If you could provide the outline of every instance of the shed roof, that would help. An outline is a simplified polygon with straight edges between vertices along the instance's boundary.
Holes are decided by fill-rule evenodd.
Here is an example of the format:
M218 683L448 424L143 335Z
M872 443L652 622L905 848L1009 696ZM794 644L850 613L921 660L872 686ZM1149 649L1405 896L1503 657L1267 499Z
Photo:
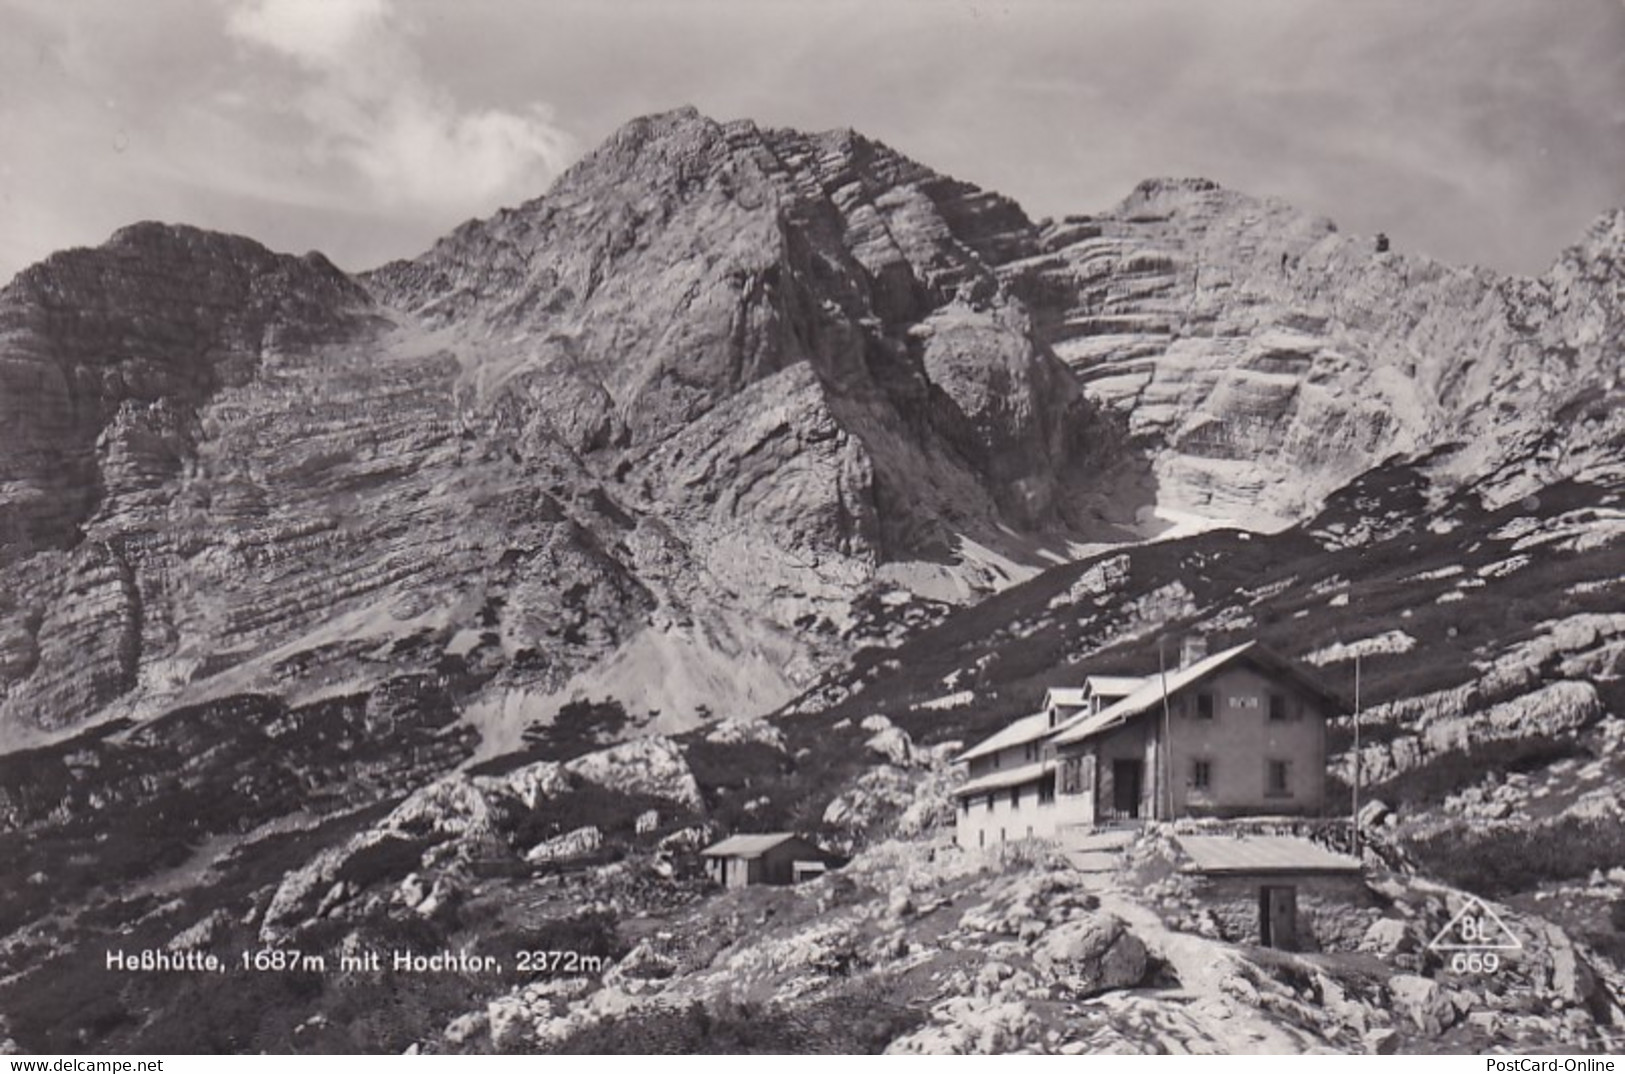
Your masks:
M1093 696L1101 696L1124 697L1146 684L1150 677L1144 676L1092 675L1085 678L1086 690Z
M1036 781L1055 768L1054 761L1042 761L993 773L968 782L955 789L953 793L956 797L985 792Z
M1234 660L1243 657L1297 683L1307 690L1339 706L1343 703L1338 695L1316 677L1295 663L1276 655L1253 640L1211 655L1188 666L1166 673L1166 694L1170 696L1190 686ZM1093 715L1081 714L1062 726L1052 740L1056 745L1065 745L1082 741L1117 727L1131 719L1160 705L1165 694L1164 677L1157 675L1145 678L1143 685L1116 703Z
M701 851L702 856L724 856L746 858L755 858L787 841L799 839L794 833L781 832L779 833L739 834L728 837Z
M1047 713L1039 713L1017 719L1007 726L961 754L957 760L962 762L989 755L1003 749L1044 738L1050 729Z
M1246 835L1179 836L1176 841L1192 862L1191 871L1209 874L1279 873L1360 873L1362 866L1356 858L1333 852L1305 838L1291 836Z

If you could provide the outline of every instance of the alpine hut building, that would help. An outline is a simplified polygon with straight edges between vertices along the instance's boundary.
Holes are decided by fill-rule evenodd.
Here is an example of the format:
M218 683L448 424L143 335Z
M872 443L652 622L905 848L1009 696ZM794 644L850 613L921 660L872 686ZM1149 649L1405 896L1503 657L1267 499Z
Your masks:
M1149 818L1321 815L1326 805L1327 721L1345 708L1339 698L1309 670L1253 641L1207 655L1188 638L1179 667L1143 677L1090 676L1081 688L1048 690L1041 711L1018 720L961 754L968 778L957 790L956 842L967 849L1024 839L1056 839L1067 829L1135 824Z

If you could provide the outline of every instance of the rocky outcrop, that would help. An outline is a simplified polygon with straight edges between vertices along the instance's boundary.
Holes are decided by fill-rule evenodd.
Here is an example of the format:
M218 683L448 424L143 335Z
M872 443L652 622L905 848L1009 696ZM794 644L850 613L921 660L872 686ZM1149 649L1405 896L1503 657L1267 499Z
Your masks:
M1622 313L1618 299L1621 213L1608 213L1540 279L1504 277L1479 269L1451 267L1397 251L1378 251L1371 237L1342 235L1333 224L1271 199L1252 198L1204 180L1150 180L1110 212L1051 223L1038 253L1001 270L1037 313L1040 334L1088 383L1091 391L1127 412L1131 432L1154 442L1158 502L1168 507L1274 527L1302 517L1330 492L1388 456L1458 443L1470 445L1449 464L1456 481L1479 480L1499 503L1609 459L1621 437L1619 366Z
M537 810L550 798L567 792L572 786L571 778L561 763L544 761L523 766L500 777L473 777L475 785L514 795L530 810Z
M603 838L602 832L595 826L589 825L578 828L542 842L529 849L525 855L525 860L532 863L545 863L583 857L597 850L602 846Z
M1570 735L1596 721L1603 711L1595 686L1587 682L1559 681L1475 711L1465 705L1452 712L1448 711L1410 723L1408 730L1391 741L1361 749L1361 767L1365 778L1376 784L1392 779L1448 752L1465 752L1470 746L1481 748L1489 744Z
M616 791L662 798L696 810L704 809L703 795L680 748L669 739L655 737L633 740L612 748L588 754L565 765L566 770L581 778Z

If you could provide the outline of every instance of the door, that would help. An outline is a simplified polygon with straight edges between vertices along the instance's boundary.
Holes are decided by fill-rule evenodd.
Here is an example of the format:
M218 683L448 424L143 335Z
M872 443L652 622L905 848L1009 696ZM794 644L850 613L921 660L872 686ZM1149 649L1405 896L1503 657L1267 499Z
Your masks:
M1118 817L1138 818L1141 800L1143 761L1118 759L1113 762L1113 810Z
M1292 886L1265 886L1260 888L1260 937L1262 945L1288 951L1296 950L1296 889Z

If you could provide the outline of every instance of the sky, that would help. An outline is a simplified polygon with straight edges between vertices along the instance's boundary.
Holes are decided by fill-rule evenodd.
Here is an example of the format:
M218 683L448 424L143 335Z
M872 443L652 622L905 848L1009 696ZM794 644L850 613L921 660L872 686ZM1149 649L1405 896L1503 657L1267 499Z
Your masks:
M1399 250L1537 275L1604 210L1625 205L1625 0L615 0L0 0L0 282L56 249L101 243L120 226L150 218L242 233L290 253L318 249L351 271L420 252L458 223L543 194L554 176L630 118L691 103L712 117L810 129L853 127L939 170L1013 196L1035 217L1107 210L1146 176L1203 176L1252 194L1278 196L1336 220L1346 233L1386 232Z

